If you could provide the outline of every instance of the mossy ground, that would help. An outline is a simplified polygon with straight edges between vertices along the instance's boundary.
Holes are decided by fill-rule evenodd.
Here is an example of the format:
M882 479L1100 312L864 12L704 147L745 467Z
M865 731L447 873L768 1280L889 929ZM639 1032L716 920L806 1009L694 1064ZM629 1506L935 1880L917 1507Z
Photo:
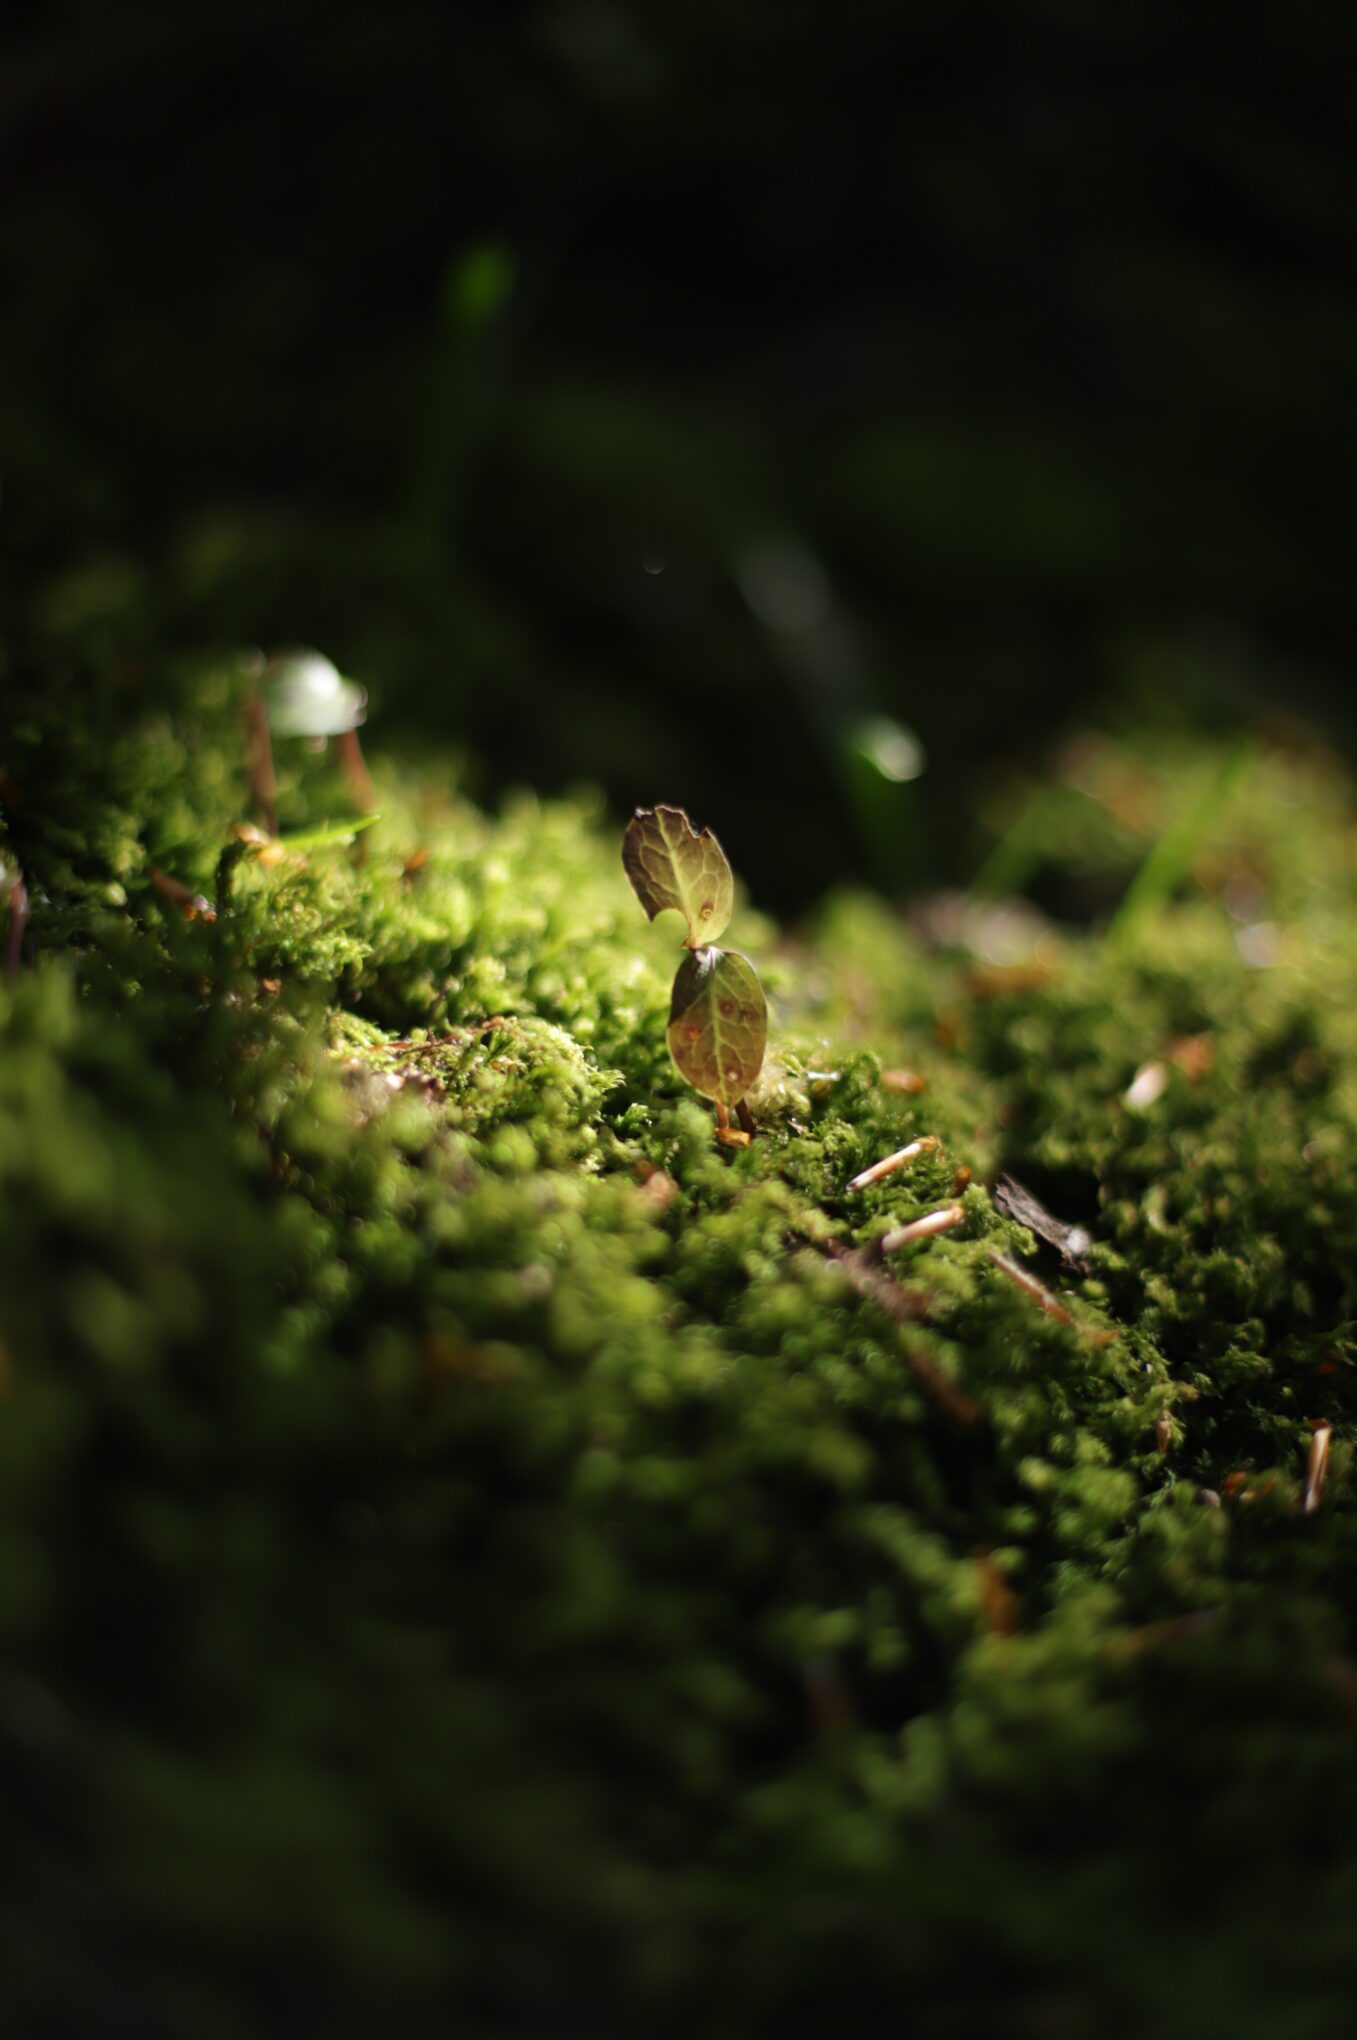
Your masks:
M1317 2036L1344 2031L1357 1983L1357 1521L1350 1502L1357 1280L1357 853L1349 791L1320 760L1265 754L1219 816L1182 896L1123 937L1047 928L1015 958L992 953L1005 928L973 904L971 946L941 947L872 899L841 897L793 940L741 905L731 936L760 963L773 1003L772 1052L751 1149L723 1152L664 1050L674 931L646 926L619 867L617 830L587 801L475 811L440 762L373 755L383 819L363 844L269 865L227 850L248 800L233 682L212 674L174 684L58 685L3 710L4 834L34 897L26 967L0 1003L0 1965L22 2030L220 2036L274 2031L827 2033ZM1215 761L1098 746L1070 762L1085 866L1127 871ZM1093 1236L1085 1274L1066 1269L991 1201L1004 1169ZM958 1197L965 1222L880 1264L840 1254ZM343 809L321 760L284 758L284 827ZM939 1145L863 1194L845 1188L857 1170L923 1133ZM1320 1507L1300 1508L1313 1425L1335 1427ZM217 903L191 921L154 889L155 866ZM1060 1294L1057 1318L994 1263L998 1250ZM905 1064L922 1092L881 1082Z

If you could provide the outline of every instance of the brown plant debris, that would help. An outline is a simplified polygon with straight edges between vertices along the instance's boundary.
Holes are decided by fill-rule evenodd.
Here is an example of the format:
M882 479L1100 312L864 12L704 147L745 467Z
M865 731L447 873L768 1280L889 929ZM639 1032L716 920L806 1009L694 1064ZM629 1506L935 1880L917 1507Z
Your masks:
M888 1232L880 1241L880 1250L888 1255L906 1246L948 1231L963 1222L966 1214L962 1205L954 1203L933 1210Z
M1013 1219L1040 1240L1054 1249L1069 1268L1083 1273L1087 1266L1086 1257L1092 1242L1090 1234L1084 1228L1065 1223L1049 1211L1034 1194L1013 1176L1006 1174L999 1178L993 1194L993 1202L998 1211Z
M860 1191L879 1181L923 1154L936 1149L939 1144L936 1136L925 1135L911 1142L901 1149L870 1166L854 1177L847 1186L849 1191Z
M1318 1509L1327 1473L1332 1427L1327 1421L1315 1426L1307 1457L1306 1481L1302 1506L1304 1514L1312 1514Z

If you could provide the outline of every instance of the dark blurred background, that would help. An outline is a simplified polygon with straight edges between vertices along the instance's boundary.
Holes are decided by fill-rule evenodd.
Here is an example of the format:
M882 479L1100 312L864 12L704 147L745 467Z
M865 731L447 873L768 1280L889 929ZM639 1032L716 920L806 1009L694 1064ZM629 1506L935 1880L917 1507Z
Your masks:
M600 780L616 805L678 799L715 825L763 902L792 909L844 874L902 889L971 875L1002 825L1005 777L1085 721L1179 720L1207 727L1311 717L1348 745L1357 493L1357 12L1335 0L1256 11L1120 0L888 5L878 0L550 0L490 5L51 0L10 10L0 74L0 618L5 686L35 685L53 650L105 677L233 645L316 643L373 690L374 745L447 742L466 753L477 790Z

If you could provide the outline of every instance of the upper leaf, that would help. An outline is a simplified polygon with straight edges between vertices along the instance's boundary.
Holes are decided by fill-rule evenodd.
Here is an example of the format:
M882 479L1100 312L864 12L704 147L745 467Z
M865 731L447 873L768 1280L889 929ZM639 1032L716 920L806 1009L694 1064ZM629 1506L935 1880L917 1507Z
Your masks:
M675 977L667 1037L673 1059L684 1078L704 1095L732 1108L743 1098L761 1071L767 1036L767 1010L765 997L755 969L743 955L714 948L701 948L684 958Z
M684 915L689 931L688 947L695 949L720 937L728 924L733 906L733 878L726 856L709 827L698 834L683 810L662 805L652 810L638 809L627 826L622 847L624 868L649 920L671 907Z

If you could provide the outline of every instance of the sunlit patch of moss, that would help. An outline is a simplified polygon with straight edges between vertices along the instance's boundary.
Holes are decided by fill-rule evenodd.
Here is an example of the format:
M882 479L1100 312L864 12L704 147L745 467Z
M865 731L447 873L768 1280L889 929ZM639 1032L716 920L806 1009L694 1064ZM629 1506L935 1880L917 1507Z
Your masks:
M1356 1540L1349 1485L1357 1420L1357 872L1346 788L1319 765L1261 754L1180 897L1109 950L1098 928L1035 929L1031 956L995 958L847 896L794 936L759 927L773 1007L757 1141L726 1153L664 1048L673 942L638 925L610 832L588 801L473 809L429 763L403 771L372 748L383 819L361 845L220 863L250 797L229 674L30 708L0 736L7 843L35 898L29 962L0 1006L0 1753L49 1770L62 1805L10 1823L0 1861L46 1933L65 1917L64 1848L101 1949L185 1937L187 1969L138 1980L157 2014L229 1971L245 2031L280 1957L340 1977L358 2027L400 2005L416 2030L447 2006L598 2030L678 2023L729 2002L729 2031L815 2030L823 1988L844 2018L907 2000L923 2031L1032 2032L1060 1992L1093 2030L1276 2030L1287 1980L1327 2032L1350 1997ZM1148 835L1210 759L1101 752L1092 790ZM1084 1266L1065 1265L992 1200L1003 1169L1092 1238ZM45 2005L73 2006L72 1985L0 1925L0 1951ZM295 827L335 813L323 762L279 791ZM1312 1425L1335 1432L1320 1506L1301 1509ZM152 864L214 901L217 918L187 917L149 879ZM907 1146L912 1159L856 1191L858 1173Z

